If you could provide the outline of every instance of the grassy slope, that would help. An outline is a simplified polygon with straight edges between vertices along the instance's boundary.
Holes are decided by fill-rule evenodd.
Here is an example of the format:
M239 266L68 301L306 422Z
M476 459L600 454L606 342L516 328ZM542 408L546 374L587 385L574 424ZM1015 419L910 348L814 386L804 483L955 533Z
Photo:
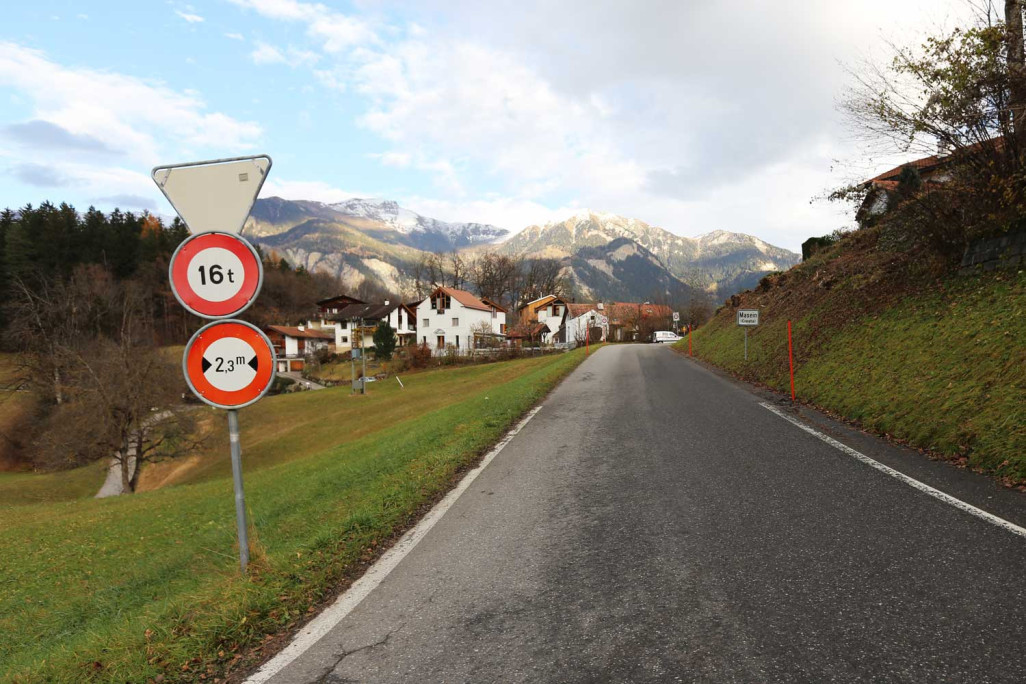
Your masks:
M0 679L19 681L142 681L159 674L182 680L237 667L239 654L295 623L414 518L416 511L446 490L454 477L582 359L583 352L419 375L408 391L380 389L364 399L350 400L342 389L281 396L242 412L246 487L254 545L250 580L237 576L231 480L220 476L221 464L196 477L200 482L126 497L9 508L0 517L0 644Z
M1019 482L1026 480L1026 280L1024 273L928 279L923 262L877 250L871 234L852 238L836 250L769 280L769 287L742 294L740 307L761 309L761 326L749 332L749 363L743 361L743 332L735 325L736 307L727 306L709 323L695 332L693 342L696 355L741 377L789 392L786 321L792 319L796 361L797 397L856 421L865 427L966 462L969 466ZM677 346L686 353L686 342Z
M106 476L106 463L97 462L74 470L46 473L10 472L0 473L0 517L6 517L5 507L53 503L91 497L100 489Z

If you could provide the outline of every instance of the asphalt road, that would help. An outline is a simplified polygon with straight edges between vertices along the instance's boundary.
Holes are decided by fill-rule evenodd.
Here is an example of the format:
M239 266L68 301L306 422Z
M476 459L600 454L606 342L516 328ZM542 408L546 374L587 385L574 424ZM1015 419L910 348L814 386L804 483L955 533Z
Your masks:
M936 500L859 462L759 405L766 399L659 346L637 345L602 348L567 379L423 540L362 603L317 644L279 673L272 682L635 682L1026 681L1026 540ZM853 448L1017 524L1026 523L1023 495L1001 489L987 480L867 437L808 412L804 417Z

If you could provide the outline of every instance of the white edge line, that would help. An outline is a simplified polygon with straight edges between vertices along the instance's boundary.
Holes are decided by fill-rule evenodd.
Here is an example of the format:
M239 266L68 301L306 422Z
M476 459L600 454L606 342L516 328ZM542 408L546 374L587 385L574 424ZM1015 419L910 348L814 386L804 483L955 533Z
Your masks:
M490 463L543 407L539 406L533 409L503 437L501 441L485 455L480 464L466 474L462 480L411 529L332 604L302 628L288 645L246 680L244 684L262 684L272 678L322 638L351 612L372 592L435 525Z
M1026 539L1026 529L965 502L883 464L836 440L814 429L782 411L777 407L768 403L759 404L790 423L863 463L896 479L922 492L969 514Z

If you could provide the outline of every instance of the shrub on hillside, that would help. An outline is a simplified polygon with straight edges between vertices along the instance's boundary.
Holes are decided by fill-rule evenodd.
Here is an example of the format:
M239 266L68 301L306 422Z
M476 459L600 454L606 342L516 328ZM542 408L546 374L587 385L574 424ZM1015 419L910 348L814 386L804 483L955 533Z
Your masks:
M427 367L430 363L432 357L431 350L425 342L419 345L414 345L409 348L407 353L409 361L411 367L417 369L422 369Z

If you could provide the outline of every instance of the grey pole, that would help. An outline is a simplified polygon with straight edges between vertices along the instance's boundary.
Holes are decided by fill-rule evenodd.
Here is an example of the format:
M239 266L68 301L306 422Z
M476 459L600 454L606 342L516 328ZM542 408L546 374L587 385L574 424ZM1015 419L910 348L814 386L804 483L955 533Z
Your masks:
M748 330L746 326L744 329L744 358L746 362L748 359Z
M355 372L355 359L353 355L353 351L355 348L355 337L351 337L351 395L355 393L355 383L356 379Z
M366 365L367 361L366 358L366 351L364 341L363 323L365 322L361 319L361 326L360 334L361 348L362 370L363 376L361 380L361 394L365 396L366 392L367 372Z
M237 525L240 554L240 562L241 570L245 575L249 559L248 536L242 475L241 452L237 409L227 410L231 459L233 475Z

